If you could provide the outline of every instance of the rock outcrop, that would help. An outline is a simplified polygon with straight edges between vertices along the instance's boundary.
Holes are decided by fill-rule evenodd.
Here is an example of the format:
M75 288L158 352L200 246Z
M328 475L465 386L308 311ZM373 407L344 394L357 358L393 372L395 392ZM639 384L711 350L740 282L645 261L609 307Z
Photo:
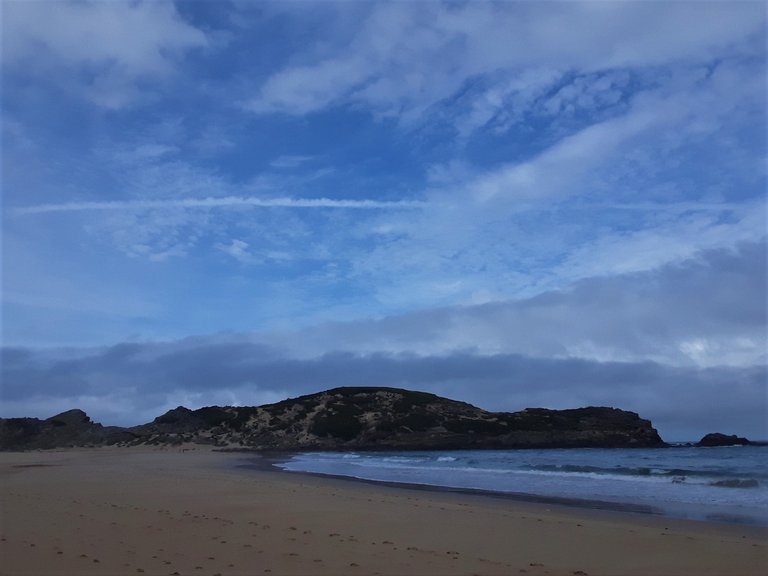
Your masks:
M642 419L635 413L607 407L591 407L566 410L530 409L511 413L486 411L466 403L447 399L432 394L392 388L345 387L258 407L209 407L193 410L181 407L171 410L147 424L125 429L105 427L92 423L82 411L71 411L44 421L29 419L0 420L0 449L42 448L73 445L123 444L175 445L185 443L210 444L221 447L267 450L368 450L605 447L656 447L665 445L649 421Z
M137 437L126 429L115 427L105 427L92 421L83 410L73 409L44 420L33 418L18 418L0 419L0 450L33 449L42 449L66 447L108 445L135 441Z
M727 435L720 433L711 433L704 436L696 445L698 447L714 447L723 446L748 445L751 443L747 438L734 435Z

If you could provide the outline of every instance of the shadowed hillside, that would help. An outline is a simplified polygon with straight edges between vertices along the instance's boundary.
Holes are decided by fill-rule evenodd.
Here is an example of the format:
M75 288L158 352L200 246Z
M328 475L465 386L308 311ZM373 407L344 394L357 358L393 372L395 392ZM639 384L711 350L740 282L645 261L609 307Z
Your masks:
M91 421L82 411L74 410L46 420L18 418L0 420L0 449L6 450L117 444L122 445L178 445L184 443L206 444L223 447L282 450L470 449L489 448L636 447L653 447L665 445L649 421L642 419L635 413L607 407L592 407L566 410L530 409L511 413L486 411L465 403L444 398L428 393L381 387L343 387L258 407L207 407L196 410L179 407L158 417L150 423L130 428L104 427Z

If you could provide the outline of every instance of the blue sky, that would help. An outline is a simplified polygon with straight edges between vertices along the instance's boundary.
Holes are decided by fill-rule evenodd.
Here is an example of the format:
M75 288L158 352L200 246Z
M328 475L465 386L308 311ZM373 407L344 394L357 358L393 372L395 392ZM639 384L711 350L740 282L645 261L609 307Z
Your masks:
M179 404L257 404L341 384L400 385L442 393L495 410L609 404L642 412L667 436L690 437L710 431L713 411L721 412L723 430L766 437L766 10L763 2L168 2L8 2L2 4L3 414L44 416L77 405L106 423L139 423Z

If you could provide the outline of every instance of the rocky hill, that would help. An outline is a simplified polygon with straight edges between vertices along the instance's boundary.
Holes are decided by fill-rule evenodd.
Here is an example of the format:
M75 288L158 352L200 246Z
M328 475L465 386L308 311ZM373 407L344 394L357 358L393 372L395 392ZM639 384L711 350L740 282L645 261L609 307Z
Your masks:
M84 411L77 409L73 409L44 420L33 418L18 418L0 419L0 450L37 449L77 446L95 446L136 441L136 436L126 429L117 427L105 427L100 424L92 422Z
M129 445L178 445L184 443L208 444L220 447L272 450L333 450L432 449L598 447L655 447L665 445L651 424L634 413L613 408L593 407L566 410L530 409L511 413L486 411L468 404L425 393L392 388L344 387L257 407L207 407L196 410L179 407L160 416L150 423L130 428L104 427L91 421L82 411L73 410L46 420L26 418L0 419L0 450L112 444Z

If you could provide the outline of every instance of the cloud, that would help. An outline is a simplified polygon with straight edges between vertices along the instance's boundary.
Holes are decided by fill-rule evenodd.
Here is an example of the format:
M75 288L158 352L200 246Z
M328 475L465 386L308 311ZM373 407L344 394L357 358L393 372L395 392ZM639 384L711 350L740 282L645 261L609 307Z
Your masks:
M372 3L366 16L349 24L358 30L348 42L336 45L329 39L330 48L320 51L307 50L298 63L286 66L266 79L246 107L254 112L304 114L339 105L361 105L376 113L410 119L482 77L505 71L517 74L531 67L553 70L552 82L575 68L586 73L631 67L650 67L682 62L702 62L731 51L760 31L766 18L759 6L748 3L644 3L568 2L553 10L551 4L478 2L461 4L431 2L427 3ZM493 113L489 108L503 109L514 89L503 81L496 92L484 92L486 108L474 122Z
M76 202L57 204L44 204L15 208L14 213L18 216L58 212L101 211L121 211L148 210L172 208L223 208L227 207L296 208L319 208L372 210L387 209L418 209L427 206L424 202L411 200L387 201L357 199L343 200L324 198L265 198L225 196L221 197L191 198L152 200L102 201Z
M478 305L436 308L378 319L321 324L295 333L271 334L263 341L288 346L298 355L311 356L327 352L330 342L339 349L364 354L385 353L444 354L459 350L470 350L480 354L516 353L539 357L569 358L574 357L600 361L651 361L678 366L746 366L768 362L765 346L768 317L765 298L768 277L766 245L764 241L743 244L736 249L718 249L701 252L692 257L648 271L612 276L596 276L578 281L567 288L545 292L529 298L496 301Z
M2 349L3 413L44 415L41 411L89 405L96 415L134 424L187 400L195 406L223 402L253 404L342 385L389 385L425 390L472 402L490 410L513 410L536 405L558 408L583 405L612 405L637 411L655 420L668 439L694 438L714 429L764 438L768 397L765 347L768 316L766 309L766 242L741 245L737 250L708 250L686 261L646 273L583 280L567 290L554 291L527 299L428 310L378 319L324 323L300 329L210 335L165 341L123 343L108 347L36 349L16 346Z
M315 156L301 155L283 155L277 158L276 158L270 162L270 167L277 169L284 169L288 170L297 168L315 159Z
M766 433L764 417L766 408L765 367L697 369L675 368L652 363L604 363L574 359L546 359L510 354L483 356L466 353L427 356L333 353L310 359L292 359L261 345L227 341L181 341L173 343L124 344L103 349L72 351L37 351L10 348L3 349L3 414L49 416L55 411L86 404L94 417L107 423L136 424L151 419L166 410L184 403L193 408L216 403L257 404L344 385L395 386L428 391L471 402L491 411L518 410L527 407L563 408L590 405L609 405L637 411L653 420L667 439L693 439L716 429L763 439Z
M714 68L711 74L698 71L683 79L678 79L675 85L639 91L628 98L622 110L606 119L597 118L584 127L565 135L536 155L521 162L513 162L490 171L467 183L467 187L475 197L483 201L498 197L507 197L516 201L578 193L582 193L581 183L597 170L610 170L616 175L621 175L620 160L634 149L646 149L651 139L657 146L660 139L669 148L678 148L721 130L723 122L743 120L737 109L741 106L751 110L760 109L759 101L765 97L764 73L741 65L725 62ZM559 93L551 97L545 106L563 107L563 98ZM578 79L562 89L585 90ZM588 84L593 88L600 81ZM739 91L733 90L738 81Z
M172 2L87 2L36 1L4 3L3 20L2 62L6 71L54 81L84 95L98 105L110 109L122 108L134 102L146 89L146 81L161 81L174 74L177 61L192 49L204 48L209 44L206 34L183 21Z
M712 69L683 73L670 85L660 81L660 86L632 94L618 113L564 132L547 125L553 136L545 147L525 146L525 154L499 157L488 169L450 163L431 167L431 181L422 195L431 206L430 211L380 215L370 229L384 231L381 242L353 265L360 277L368 278L379 300L397 308L409 300L424 305L472 301L476 293L489 292L518 297L564 286L585 277L645 271L692 255L696 250L731 246L740 241L755 241L765 234L764 170L757 168L763 157L761 145L751 146L750 138L761 138L754 129L764 125L765 70L725 60ZM408 284L407 294L398 287Z
M247 242L237 239L233 239L229 244L217 244L216 248L226 254L227 254L236 260L243 262L247 262L252 258L248 250L249 246Z
M516 200L545 197L572 190L574 181L580 178L596 165L604 164L607 156L611 155L630 140L662 122L666 116L658 110L649 108L635 110L625 115L592 125L564 138L531 160L503 167L481 177L469 184L470 191L478 200L487 201L502 195Z
M630 210L639 210L647 213L646 219L656 218L667 222L647 229L621 231L586 241L574 249L552 270L553 274L574 279L589 278L597 275L633 273L652 270L665 263L678 262L694 257L698 252L755 242L767 232L766 206L762 199L738 204L653 204L626 205L615 207L617 211Z

